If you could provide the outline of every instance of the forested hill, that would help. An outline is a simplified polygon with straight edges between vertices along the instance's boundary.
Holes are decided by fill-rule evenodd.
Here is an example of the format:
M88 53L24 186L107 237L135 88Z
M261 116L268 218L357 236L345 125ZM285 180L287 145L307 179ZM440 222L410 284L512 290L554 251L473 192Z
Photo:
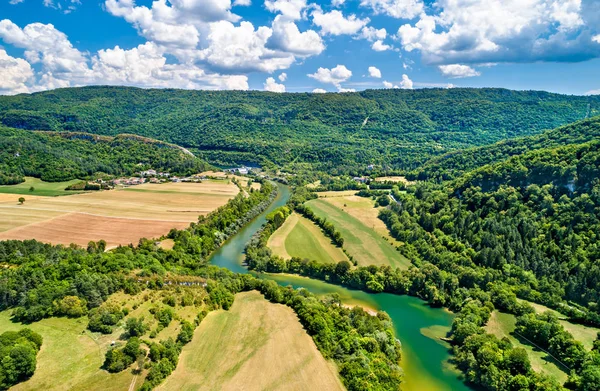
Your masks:
M351 170L375 164L405 169L415 168L432 156L458 149L488 144L508 138L535 134L600 113L600 97L565 96L543 92L521 92L499 89L368 90L356 93L332 94L276 94L268 92L153 90L119 87L84 87L0 98L0 122L9 127L34 130L79 131L108 135L131 133L171 142L193 150L214 163L227 163L248 161L281 166L291 162L313 162L317 168Z
M130 135L100 136L83 133L69 133L37 132L0 127L0 184L11 184L23 182L23 176L34 176L46 181L62 181L74 179L86 179L93 175L105 174L110 175L130 175L137 171L151 168L178 174L189 174L201 172L210 167L206 162L187 153L179 147L161 142Z
M406 194L396 192L397 203L391 206L397 214L384 217L394 236L413 249L413 258L425 260L458 274L460 280L487 281L504 281L514 286L514 290L523 298L553 306L565 299L582 306L582 310L571 315L577 317L587 317L587 321L600 325L600 247L597 239L600 228L600 139L586 143L534 150L495 164L481 167L440 185L422 181ZM467 273L465 267L480 270L474 274Z
M433 158L422 166L408 175L410 179L428 180L426 179L445 180L455 178L464 173L482 166L503 161L517 155L536 150L586 142L600 139L600 116L588 119L547 131L542 134L503 141L485 146L450 152L441 156Z

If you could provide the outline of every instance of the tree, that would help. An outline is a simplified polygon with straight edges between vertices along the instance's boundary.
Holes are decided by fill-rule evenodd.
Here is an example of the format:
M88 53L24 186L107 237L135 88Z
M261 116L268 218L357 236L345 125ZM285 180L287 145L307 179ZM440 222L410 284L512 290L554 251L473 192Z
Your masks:
M147 327L144 323L144 317L137 318L133 317L128 319L126 323L126 327L125 327L127 332L130 337L139 337L143 335L146 331Z
M24 204L25 200L25 199L24 197L20 197L18 200L18 201L21 205Z
M32 185L29 189L30 192L34 192L35 190L35 189Z

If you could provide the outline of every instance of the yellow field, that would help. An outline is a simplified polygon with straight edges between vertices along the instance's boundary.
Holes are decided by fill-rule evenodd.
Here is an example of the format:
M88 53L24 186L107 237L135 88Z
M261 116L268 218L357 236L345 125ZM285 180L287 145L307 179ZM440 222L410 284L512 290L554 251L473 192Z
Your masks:
M285 222L269 239L267 246L272 249L273 254L285 259L289 259L293 257L305 258L323 263L336 263L343 260L348 260L346 254L339 248L332 244L330 239L325 236L319 227L309 220L293 212Z
M375 178L376 183L377 182L402 182L406 184L413 184L416 182L407 180L404 176L384 176L386 177L381 177Z
M211 312L197 329L191 342L184 347L177 368L158 389L163 391L180 390L242 390L246 391L261 390L344 390L334 366L323 358L310 337L302 327L293 311L284 305L268 303L257 291L237 294L232 308L228 311Z
M85 246L91 240L97 241L104 238L109 247L137 242L142 237L150 238L163 236L172 228L184 228L197 219L199 215L205 215L226 203L238 193L239 189L232 183L206 181L202 183L181 183L147 184L121 189L57 197L26 197L26 203L20 205L4 195L0 200L0 240L13 239L35 239L56 244L67 244L74 243Z
M327 198L325 201L341 209L362 222L366 226L372 229L380 235L396 246L401 244L389 235L389 231L384 222L378 218L379 211L383 208L375 208L375 201L370 198L361 197L353 195L342 195L340 196Z
M319 198L320 198L343 197L356 195L355 194L359 191L355 190L347 190L343 191L330 191L318 192L317 194Z

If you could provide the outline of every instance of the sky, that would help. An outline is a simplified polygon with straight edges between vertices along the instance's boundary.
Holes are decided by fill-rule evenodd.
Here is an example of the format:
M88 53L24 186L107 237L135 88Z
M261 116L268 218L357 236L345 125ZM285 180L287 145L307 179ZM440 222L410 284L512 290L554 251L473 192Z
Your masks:
M0 0L0 94L28 93L58 88L91 85L121 85L158 88L267 90L273 92L345 92L376 88L479 87L498 87L521 90L541 90L569 94L600 94L600 0L332 0L328 1L286 0Z

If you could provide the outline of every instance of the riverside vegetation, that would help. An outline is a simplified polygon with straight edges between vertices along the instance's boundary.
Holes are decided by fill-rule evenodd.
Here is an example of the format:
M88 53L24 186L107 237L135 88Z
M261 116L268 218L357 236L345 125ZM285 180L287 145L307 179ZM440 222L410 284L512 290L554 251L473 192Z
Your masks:
M190 157L177 148L143 142L134 160L115 161L103 142L82 141L73 136L28 132L38 130L114 135L128 133L179 143L213 164L260 163L267 172L294 186L289 203L269 214L265 225L246 246L246 261L250 269L260 272L297 274L369 292L417 296L433 307L445 307L456 313L449 336L455 362L467 383L490 390L561 390L596 391L600 382L600 336L588 350L565 329L555 315L537 312L528 302L551 306L574 322L600 327L600 251L597 234L600 230L600 118L584 118L598 114L598 98L488 89L476 90L371 91L349 94L268 94L249 92L144 91L130 88L95 87L0 98L0 119L11 139L36 137L23 161L50 158L39 146L40 138L57 143L69 157L72 149L82 148L97 157L98 165L84 166L78 158L65 157L72 162L71 178L47 174L50 180L83 179L115 162L115 172L127 173L133 161L151 162L166 151L165 166L193 170L208 163ZM230 237L274 200L274 185L264 181L260 190L246 192L184 230L172 230L173 250L160 249L151 240L105 252L102 241L84 248L45 245L34 241L0 241L0 309L11 309L14 321L34 322L46 317L88 315L90 330L113 333L117 325L127 322L126 342L109 350L104 364L107 371L121 372L139 361L137 370L144 376L143 390L160 384L176 367L180 352L208 311L229 308L237 292L258 290L269 300L292 308L324 357L336 362L343 384L350 390L401 388L400 347L394 336L390 318L382 312L373 317L359 308L346 309L335 295L320 299L306 291L280 287L274 281L231 272L209 265L207 259ZM379 216L398 245L396 250L412 263L412 267L369 266L273 256L266 243L293 210L313 221L334 244L343 248L347 239L334 223L316 215L306 202L316 197L315 191L352 190L384 207ZM122 308L105 301L117 291L136 296L145 288L166 294L152 315L153 322L168 329L178 314L170 312L168 284L181 275L203 282L191 306L199 316L179 323L176 334L156 342L147 328L149 320L131 319ZM509 340L486 333L485 327L495 309L516 316L515 336L551 354L568 373L565 383L533 370L527 351ZM44 175L46 168L42 163L32 173L13 163L18 156L11 150L0 162L5 179ZM404 174L416 183L372 182L382 174ZM118 137L105 143L121 142Z

